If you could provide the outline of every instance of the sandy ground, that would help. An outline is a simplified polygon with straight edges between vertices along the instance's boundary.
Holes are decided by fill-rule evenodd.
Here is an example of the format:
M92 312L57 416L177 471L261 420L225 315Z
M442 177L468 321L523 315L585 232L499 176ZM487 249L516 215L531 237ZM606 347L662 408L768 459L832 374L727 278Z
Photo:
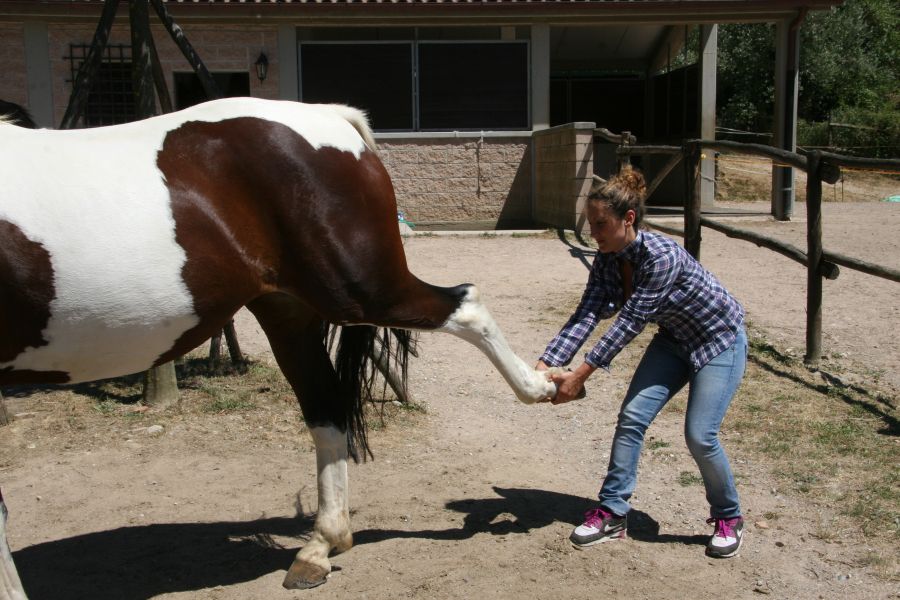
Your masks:
M411 370L410 391L427 410L406 416L370 434L376 460L350 467L354 549L332 559L336 568L326 585L308 591L285 591L279 584L310 526L315 504L314 452L293 406L282 402L222 416L157 415L164 432L155 436L120 419L82 420L78 407L90 398L37 393L10 400L14 411L32 412L0 434L2 490L10 509L9 539L31 600L255 599L532 598L899 598L897 586L856 565L855 557L866 550L858 539L823 540L814 533L829 522L828 510L811 513L802 498L776 488L765 464L748 449L731 452L749 525L741 556L724 562L704 557L706 507L700 486L678 486L678 473L694 467L681 439L682 415L664 410L650 432L654 439L671 442L665 452L645 452L628 541L578 551L566 541L570 530L592 504L605 468L617 407L642 344L640 338L617 359L610 374L592 379L588 400L558 407L520 405L482 355L465 343L448 335L423 334ZM467 281L477 284L515 351L532 362L565 319L587 276L585 250L554 237L434 237L409 238L405 244L412 271L433 284L450 285ZM853 377L897 385L898 284L846 271L825 286L825 351ZM745 304L752 324L765 330L780 348L803 355L805 270L778 254L706 231L701 258ZM900 204L825 205L826 248L900 268ZM263 362L272 360L256 325L242 313L238 321L243 348ZM802 240L803 215L785 225L745 216L744 225ZM781 517L768 529L753 525L770 513Z

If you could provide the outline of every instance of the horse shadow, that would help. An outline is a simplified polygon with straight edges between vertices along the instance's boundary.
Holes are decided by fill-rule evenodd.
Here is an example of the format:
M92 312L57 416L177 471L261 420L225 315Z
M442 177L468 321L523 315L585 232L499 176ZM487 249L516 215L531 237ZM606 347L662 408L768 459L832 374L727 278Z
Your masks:
M12 553L24 586L32 600L145 600L163 594L198 590L247 582L289 567L298 549L277 543L273 536L306 539L313 528L314 516L304 516L204 523L172 523L124 527L35 544ZM443 529L402 530L370 529L354 532L354 543L358 546L400 538L460 541L484 532L494 535L524 534L560 522L575 526L584 512L597 505L595 500L543 490L493 487L496 497L454 500L446 504L446 508L464 514L462 526ZM644 542L656 543L705 544L705 536L660 535L658 522L645 513L633 509L629 516L629 537Z
M26 400L35 394L66 390L99 401L111 401L126 405L135 404L143 400L143 384L144 372L122 376L74 384L25 384L4 386L2 392L8 400ZM180 389L195 389L201 387L203 381L211 377L238 376L243 375L254 362L247 360L238 363L225 359L214 360L196 357L184 357L175 361L176 378Z

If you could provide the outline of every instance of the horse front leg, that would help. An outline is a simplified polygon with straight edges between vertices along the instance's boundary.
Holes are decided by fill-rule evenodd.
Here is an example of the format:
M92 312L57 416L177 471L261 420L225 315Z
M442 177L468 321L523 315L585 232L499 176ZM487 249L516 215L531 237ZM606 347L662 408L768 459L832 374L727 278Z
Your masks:
M0 492L0 564L0 596L0 600L27 600L27 598L16 569L6 537L6 524L8 512L2 497L2 492Z
M328 557L332 550L342 552L351 549L353 541L349 518L349 501L347 461L347 434L334 427L326 426L310 428L316 446L317 470L318 507L314 530L310 539L298 553L283 582L285 589L300 589L312 587L323 584L332 569Z

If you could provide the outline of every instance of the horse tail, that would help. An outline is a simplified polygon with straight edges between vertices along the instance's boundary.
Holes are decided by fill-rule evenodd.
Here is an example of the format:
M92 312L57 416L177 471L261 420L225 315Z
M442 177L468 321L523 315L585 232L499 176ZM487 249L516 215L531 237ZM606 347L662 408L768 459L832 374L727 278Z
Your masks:
M0 124L6 124L19 126L24 128L35 129L38 127L28 111L22 106L11 102L0 100Z
M361 458L373 457L368 443L365 410L366 403L373 401L378 389L376 378L376 365L379 363L399 373L402 387L406 387L408 359L410 354L415 355L416 338L410 330L391 328L379 328L371 325L339 326L326 324L324 332L325 340L330 353L337 341L337 350L334 361L339 387L339 397L346 420L347 439L349 453L357 463Z
M376 143L366 113L359 109L345 105L339 104L331 104L330 107L341 117L347 121L355 128L369 148L374 152L376 149Z

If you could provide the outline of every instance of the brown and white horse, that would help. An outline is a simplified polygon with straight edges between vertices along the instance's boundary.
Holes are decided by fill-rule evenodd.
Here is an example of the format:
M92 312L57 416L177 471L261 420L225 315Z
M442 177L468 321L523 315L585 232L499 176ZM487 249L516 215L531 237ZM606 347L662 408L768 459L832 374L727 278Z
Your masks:
M330 571L329 552L348 550L352 544L347 495L347 458L356 451L368 452L362 415L366 366L379 327L393 328L402 350L409 344L408 329L447 331L473 343L486 354L523 402L530 403L555 395L555 386L513 354L472 284L443 289L424 283L409 272L399 232L393 186L378 156L364 114L352 108L243 98L220 100L132 124L74 131L31 130L0 123L0 385L44 382L73 383L138 372L180 356L208 339L244 305L255 315L267 336L279 365L295 392L317 448L318 511L313 534L290 568L283 585L296 589L321 584ZM25 598L7 546L4 518L0 519L0 598ZM327 325L342 325L342 349L333 366L322 337Z

